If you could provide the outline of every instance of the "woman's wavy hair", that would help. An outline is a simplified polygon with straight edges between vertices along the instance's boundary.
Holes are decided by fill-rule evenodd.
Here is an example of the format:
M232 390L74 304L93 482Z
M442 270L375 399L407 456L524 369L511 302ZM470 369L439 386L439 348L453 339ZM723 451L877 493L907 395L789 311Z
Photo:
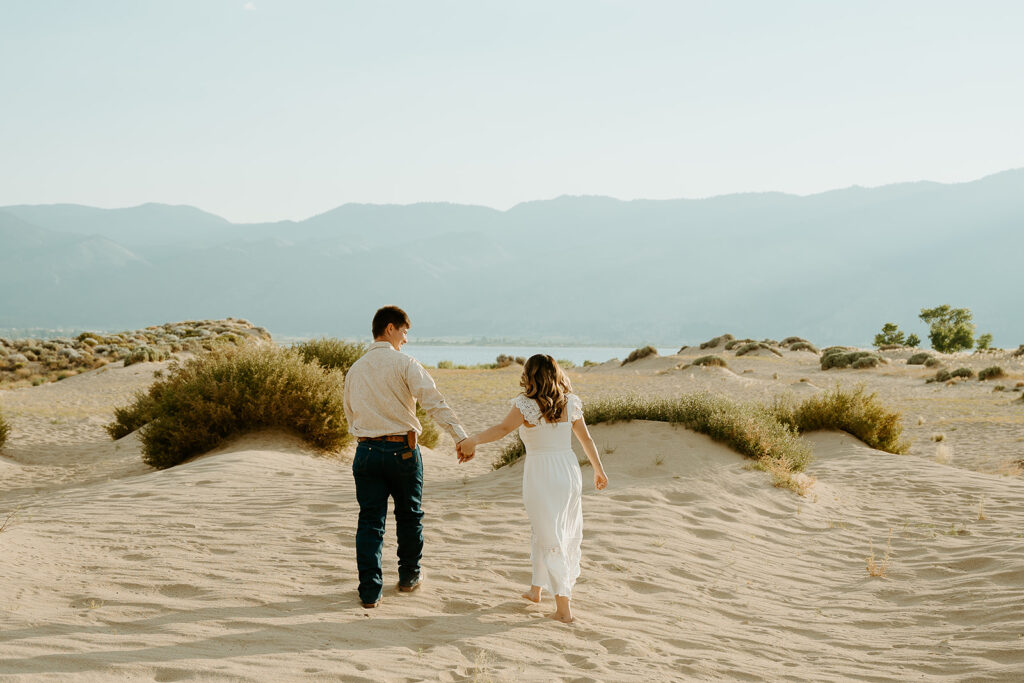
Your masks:
M566 395L572 391L570 380L551 356L544 354L537 354L530 357L525 363L520 385L524 390L524 395L537 401L544 419L549 422L556 422L561 418L566 408L567 400Z

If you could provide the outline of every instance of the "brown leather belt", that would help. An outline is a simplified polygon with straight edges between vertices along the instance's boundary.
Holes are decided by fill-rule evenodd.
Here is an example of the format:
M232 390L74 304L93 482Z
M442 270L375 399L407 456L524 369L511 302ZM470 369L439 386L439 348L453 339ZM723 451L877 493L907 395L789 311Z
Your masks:
M357 442L378 441L383 441L401 443L407 443L410 449L416 448L417 439L417 435L415 431L410 430L408 433L402 434L387 435L375 437L357 437Z

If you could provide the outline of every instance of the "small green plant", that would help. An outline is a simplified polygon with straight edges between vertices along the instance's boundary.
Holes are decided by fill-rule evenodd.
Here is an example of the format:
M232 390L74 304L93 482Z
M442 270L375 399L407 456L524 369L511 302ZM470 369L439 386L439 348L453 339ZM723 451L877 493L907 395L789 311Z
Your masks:
M974 331L973 316L970 310L965 308L952 309L948 304L929 309L922 309L919 317L930 326L929 337L932 343L932 348L942 353L951 353L972 348L974 344Z
M3 447L10 433L10 428L8 424L0 412L0 448Z
M850 350L844 347L830 347L821 354L820 366L823 371L832 368L844 368L852 366L857 369L873 367L885 361L878 355L869 351Z
M920 346L921 341L919 337L915 334L910 334L906 340L905 346L915 348Z
M940 382L944 382L948 381L952 379L952 373L945 369L941 369L937 371L935 376L926 380L926 383Z
M747 338L745 339L733 339L725 343L724 348L726 350L732 350L740 346L755 342L755 340Z
M995 379L1004 377L1006 373L1000 366L992 366L981 370L978 374L978 381L984 381L990 379Z
M979 336L976 343L976 350L986 350L990 349L993 339L993 335L989 333L986 333Z
M932 355L926 352L920 352L910 356L907 361L907 365L921 365L925 364L927 360L933 358Z
M713 348L726 343L736 338L732 335L727 333L709 340L700 344L700 349Z
M334 338L323 337L302 342L294 347L306 363L317 363L325 368L339 370L344 374L367 351L367 345L357 342L350 342Z
M884 577L888 569L891 557L891 544L893 531L890 527L885 555L880 561L875 559L875 552L873 548L873 542L870 542L870 555L866 559L867 567L867 571L870 576L879 578Z
M710 366L727 367L727 363L722 357L711 355L707 355L698 358L692 362L692 365L699 366Z
M442 360L437 363L437 369L454 369L455 365L453 361L449 360Z
M933 357L928 357L924 362L924 366L929 368L938 367L943 364L941 360L937 358Z
M970 368L964 367L960 367L950 373L950 376L954 378L960 378L969 379L974 376L974 372Z
M597 362L589 360L584 360L583 363L583 367L591 367L599 365Z
M776 355L781 356L781 352L766 342L749 342L739 347L736 351L736 356L738 357L762 349L767 350Z
M801 340L793 343L789 346L789 351L808 351L817 354L820 350L809 342Z
M623 366L629 363L651 356L657 356L659 351L654 347L649 345L644 347L638 348L631 352L626 359L620 364Z

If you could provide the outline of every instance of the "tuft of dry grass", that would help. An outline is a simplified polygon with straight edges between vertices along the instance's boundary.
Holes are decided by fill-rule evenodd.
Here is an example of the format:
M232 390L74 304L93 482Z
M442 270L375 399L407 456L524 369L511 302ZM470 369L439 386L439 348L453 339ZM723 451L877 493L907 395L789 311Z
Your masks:
M626 359L621 364L622 367L629 363L651 356L657 356L659 351L654 347L649 345L647 346L638 348L631 352Z
M710 366L727 367L727 363L722 357L711 355L707 355L698 358L692 362L692 365L701 366Z
M880 578L885 577L889 567L891 556L891 543L893 532L890 527L885 554L881 560L876 560L873 542L869 541L870 547L870 554L866 559L867 567L867 571L870 576Z
M840 430L851 434L873 448L896 454L906 453L910 444L901 440L903 430L901 413L883 406L877 399L877 393L867 394L864 385L859 385L851 391L844 390L837 385L834 389L824 394L810 397L798 405L794 405L789 398L777 398L771 407L772 414L781 422L790 426L800 433L821 430Z
M984 507L984 497L979 499L977 510L977 521L983 521L987 520Z

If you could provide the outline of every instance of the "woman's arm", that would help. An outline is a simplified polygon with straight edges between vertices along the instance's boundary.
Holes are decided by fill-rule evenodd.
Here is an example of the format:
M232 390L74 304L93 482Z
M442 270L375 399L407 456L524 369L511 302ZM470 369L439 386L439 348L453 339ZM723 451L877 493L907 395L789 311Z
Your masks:
M507 435L524 423L523 415L517 407L513 407L500 423L468 437L459 443L457 449L459 453L460 462L466 462L475 455L475 449L478 445L499 440Z
M596 490L602 490L608 485L608 479L604 471L595 443L590 434L584 419L582 417L573 422L572 428L573 432L583 448L586 455L594 470L594 482Z

